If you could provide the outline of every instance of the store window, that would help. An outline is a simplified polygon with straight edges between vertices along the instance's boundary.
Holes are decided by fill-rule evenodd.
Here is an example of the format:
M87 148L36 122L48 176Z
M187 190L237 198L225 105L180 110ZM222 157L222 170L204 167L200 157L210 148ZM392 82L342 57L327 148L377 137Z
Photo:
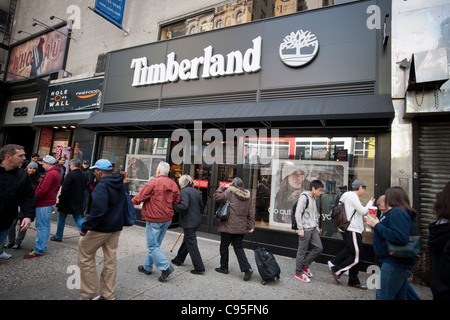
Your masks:
M364 206L374 194L375 138L370 136L358 136L356 137L284 137L272 141L268 140L247 139L245 151L247 164L244 165L243 176L246 186L252 193L256 227L291 231L291 211L295 202L303 191L309 190L309 182L317 179L321 180L325 187L322 194L317 200L317 207L321 215L320 222L322 229L322 236L326 237L337 238L341 237L334 222L329 214L337 196L350 185L354 179L361 179L367 186L364 196L359 199ZM373 235L368 229L363 232L363 241L371 244ZM265 164L264 157L272 158L270 164ZM278 159L272 157L278 150ZM257 156L260 161L251 161Z
M61 129L59 130L54 130L53 140L51 152L54 155L58 154L58 148L64 147L68 147L69 145L71 135L71 131L66 129Z
M101 158L110 160L113 164L115 173L119 172L125 175L125 182L127 185L129 194L132 196L136 195L141 188L151 179L156 176L156 169L160 161L166 161L166 157L168 150L169 141L168 138L134 138L115 136L108 136L103 138L103 147L101 151Z

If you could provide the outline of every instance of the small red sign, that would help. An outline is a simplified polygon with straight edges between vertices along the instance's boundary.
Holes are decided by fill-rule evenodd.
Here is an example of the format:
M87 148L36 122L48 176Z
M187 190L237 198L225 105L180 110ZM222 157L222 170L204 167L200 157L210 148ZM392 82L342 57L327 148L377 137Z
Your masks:
M198 180L194 179L193 181L194 183L194 187L207 188L208 188L209 181L207 180Z

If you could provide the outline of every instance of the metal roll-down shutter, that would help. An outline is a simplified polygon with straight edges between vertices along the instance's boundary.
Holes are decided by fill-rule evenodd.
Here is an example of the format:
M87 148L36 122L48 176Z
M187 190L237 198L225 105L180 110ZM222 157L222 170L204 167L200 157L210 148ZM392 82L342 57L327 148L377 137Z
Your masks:
M443 189L450 180L450 122L419 122L418 129L418 146L419 170L418 174L419 184L419 208L415 208L419 210L419 233L422 237L422 243L426 244L428 236L428 225L436 220L436 216L433 208L437 193L443 190Z

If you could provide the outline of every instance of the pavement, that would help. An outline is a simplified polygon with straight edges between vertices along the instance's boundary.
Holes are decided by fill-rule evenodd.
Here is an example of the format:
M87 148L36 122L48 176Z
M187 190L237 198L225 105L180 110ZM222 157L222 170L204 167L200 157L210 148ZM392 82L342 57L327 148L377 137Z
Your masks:
M129 300L178 301L182 304L176 312L195 314L198 310L180 308L202 304L211 305L211 301L246 301L252 303L265 304L278 301L316 300L374 301L375 297L375 289L364 290L348 287L346 276L342 276L342 282L339 286L333 278L326 264L315 263L310 267L314 276L309 284L294 278L295 258L274 255L281 269L281 280L263 285L255 262L253 250L245 248L246 254L254 271L252 278L248 281L244 281L232 248L230 254L229 275L217 273L214 269L219 266L220 257L218 235L198 233L198 245L207 271L202 276L189 273L193 268L189 255L182 266L173 266L175 270L169 277L167 281L162 283L157 280L161 272L155 269L152 275L146 275L137 271L138 265L142 265L146 256L146 236L144 227L136 225L124 228L121 234L117 253L118 261L118 268L116 292L116 300ZM46 254L40 258L23 259L23 255L33 250L36 231L33 223L27 233L21 249L17 250L5 249L13 257L0 263L0 300L79 300L79 291L76 286L77 245L80 237L77 228L66 225L62 242L54 242L49 240ZM169 260L174 258L182 240L182 235L171 253L181 229L169 229L161 246L163 252ZM432 300L432 295L429 287L413 284L414 288L422 300ZM373 273L360 272L361 283L373 284ZM97 251L97 262L99 273L102 267L102 250ZM56 233L56 219L52 218L51 235ZM243 310L234 310L239 313Z

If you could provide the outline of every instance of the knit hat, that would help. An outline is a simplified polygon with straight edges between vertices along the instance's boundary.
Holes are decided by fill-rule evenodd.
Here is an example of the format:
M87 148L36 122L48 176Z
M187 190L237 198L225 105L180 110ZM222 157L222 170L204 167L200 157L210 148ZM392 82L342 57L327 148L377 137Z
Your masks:
M45 156L42 160L42 161L47 163L53 165L56 163L56 159L53 157L49 155Z
M32 161L27 165L27 169L29 167L34 167L32 168L38 169L38 164L36 162L32 162Z

